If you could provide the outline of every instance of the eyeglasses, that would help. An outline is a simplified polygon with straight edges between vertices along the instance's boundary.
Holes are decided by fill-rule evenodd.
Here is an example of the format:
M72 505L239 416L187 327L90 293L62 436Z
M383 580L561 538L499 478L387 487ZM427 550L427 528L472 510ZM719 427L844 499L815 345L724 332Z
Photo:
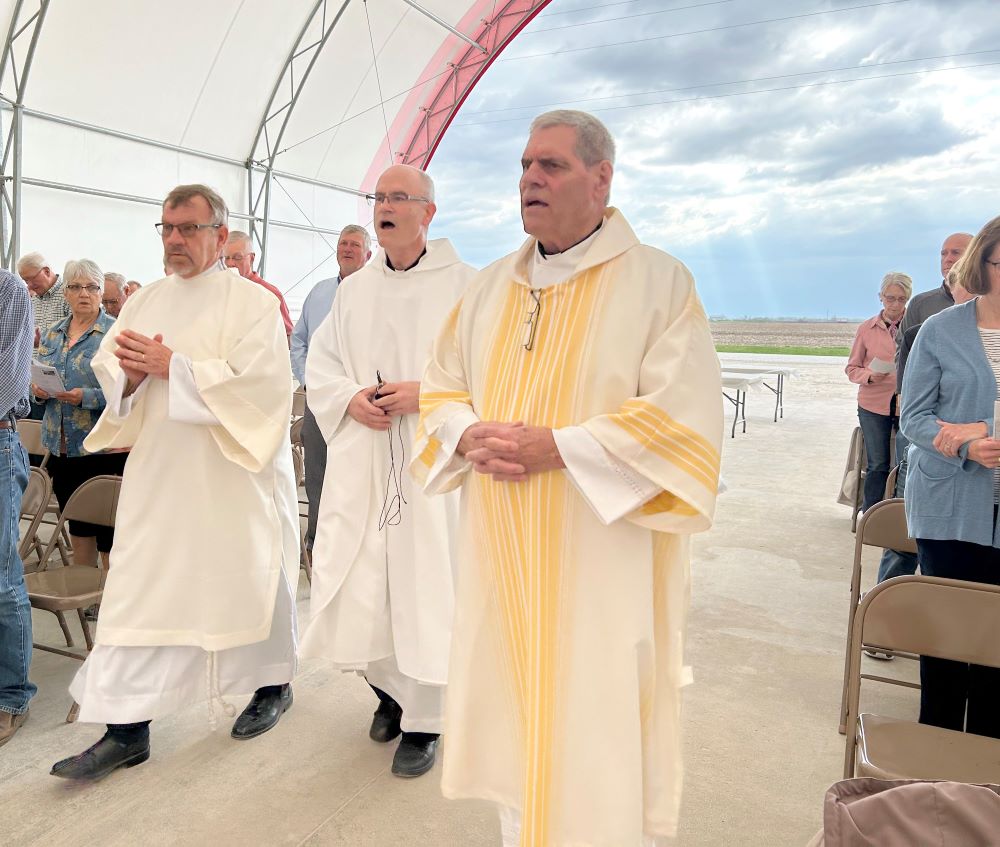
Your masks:
M120 303L120 298L102 298L102 304L106 306L112 305L116 305Z
M884 302L889 303L907 303L908 298L904 296L897 297L882 295L881 298Z
M165 238L171 236L176 229L183 238L187 239L193 236L201 229L218 229L222 227L222 224L204 224L188 223L177 225L161 222L157 222L154 226L159 235Z
M534 347L540 313L540 289L530 289L529 293L533 303L529 308L524 322L525 330L525 339L523 345L524 349L528 351L532 351Z
M222 255L223 260L228 261L232 261L238 263L242 262L248 258L252 258L255 254L252 253L248 254L238 253L234 253L236 254Z
M416 195L410 195L403 192L391 192L389 193L377 192L371 195L365 195L369 205L373 207L383 204L387 204L394 205L409 202L430 202L430 198Z
M101 287L95 284L91 284L85 286L77 284L70 284L65 287L66 292L75 294L79 294L80 292L85 291L89 294L96 295L101 293Z

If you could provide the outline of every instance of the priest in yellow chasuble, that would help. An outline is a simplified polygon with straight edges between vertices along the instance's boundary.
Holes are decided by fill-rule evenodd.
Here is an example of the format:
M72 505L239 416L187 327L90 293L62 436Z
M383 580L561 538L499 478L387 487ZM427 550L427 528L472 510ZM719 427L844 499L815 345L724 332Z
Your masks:
M722 424L720 366L691 273L675 258L640 243L620 211L608 206L615 145L604 125L586 113L559 110L536 118L522 159L521 212L528 239L519 250L481 271L447 319L421 384L421 415L411 470L429 493L462 489L456 609L446 705L443 792L450 798L484 798L499 804L504 844L525 847L641 847L675 835L682 781L680 725L681 688L690 679L682 657L689 588L689 538L711 526L718 486Z
M149 758L149 721L188 705L207 701L210 721L222 696L254 695L230 733L237 739L252 738L272 728L291 703L290 682L295 671L294 587L298 576L298 508L288 433L293 383L279 304L272 294L221 265L220 256L228 234L226 204L206 185L177 186L165 199L159 224L168 275L130 296L92 363L108 405L84 444L88 451L130 447L117 509L115 536L93 649L69 688L80 707L79 721L108 724L106 735L83 753L54 764L53 776L96 781L118 768L138 765ZM220 703L226 714L236 714L231 705Z

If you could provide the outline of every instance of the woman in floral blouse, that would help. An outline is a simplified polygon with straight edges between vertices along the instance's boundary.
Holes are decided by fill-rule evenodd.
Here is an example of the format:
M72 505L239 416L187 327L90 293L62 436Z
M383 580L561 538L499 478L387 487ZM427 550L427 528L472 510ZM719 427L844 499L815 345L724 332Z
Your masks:
M41 438L51 455L47 467L52 477L54 493L62 509L73 492L87 479L103 474L119 475L123 472L127 452L87 454L82 444L105 408L104 394L91 367L91 360L114 322L101 306L104 276L100 268L92 260L82 259L67 263L63 276L70 315L53 325L41 338L37 353L39 361L57 368L66 390L51 396L35 386L31 387L36 399L46 403ZM99 550L105 563L112 544L113 530L96 525L70 520L69 529L75 564L95 564Z

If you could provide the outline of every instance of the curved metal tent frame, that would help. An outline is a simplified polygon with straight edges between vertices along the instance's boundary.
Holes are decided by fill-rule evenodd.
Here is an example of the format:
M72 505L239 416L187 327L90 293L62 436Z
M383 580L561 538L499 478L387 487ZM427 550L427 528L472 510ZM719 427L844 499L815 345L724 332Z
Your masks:
M332 255L340 224L368 214L364 199L381 170L394 161L426 168L456 113L494 60L549 0L377 0L217 0L208 8L198 0L177 0L169 12L151 4L145 12L134 0L90 0L86 5L59 0L0 0L0 26L5 5L8 23L0 65L0 241L2 266L12 267L25 244L64 236L89 250L116 250L116 261L150 261L148 245L128 248L132 234L149 236L134 210L159 205L166 189L180 181L204 181L221 188L236 220L243 221L254 238L262 270L269 258L286 263L278 271L301 282L318 279ZM141 33L143 54L123 71L113 52L131 34ZM85 242L78 223L81 214L93 228ZM89 64L103 50L112 57ZM77 65L73 50L88 61Z

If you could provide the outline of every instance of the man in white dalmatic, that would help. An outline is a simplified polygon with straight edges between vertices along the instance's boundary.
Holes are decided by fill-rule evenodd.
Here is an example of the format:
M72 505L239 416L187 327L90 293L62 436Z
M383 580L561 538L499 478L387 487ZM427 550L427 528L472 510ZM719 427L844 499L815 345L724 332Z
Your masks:
M451 538L458 507L454 498L428 499L412 482L407 471L417 426L420 379L434 337L475 271L461 261L448 239L426 239L435 211L433 182L422 170L402 165L390 167L379 177L374 198L375 229L381 248L373 261L341 284L330 315L313 336L306 364L309 405L328 444L328 462L313 553L311 620L302 640L302 657L327 657L344 671L362 673L380 700L368 734L375 741L387 743L403 733L391 768L395 775L415 778L433 767L443 716L443 695L447 676L454 594Z
M254 694L232 729L233 738L248 739L271 729L292 703L290 683L295 671L294 587L298 574L297 502L288 434L293 389L286 337L275 296L220 264L220 256L228 234L226 205L216 192L204 185L183 185L167 195L159 224L168 276L132 294L92 363L107 399L107 408L84 444L88 450L130 448L117 511L115 537L93 650L71 683L70 692L80 706L79 721L108 724L106 734L85 752L54 764L51 774L68 779L100 779L117 768L137 765L149 759L149 721L193 703L206 701L213 726L216 702L232 715L236 713L221 696Z

